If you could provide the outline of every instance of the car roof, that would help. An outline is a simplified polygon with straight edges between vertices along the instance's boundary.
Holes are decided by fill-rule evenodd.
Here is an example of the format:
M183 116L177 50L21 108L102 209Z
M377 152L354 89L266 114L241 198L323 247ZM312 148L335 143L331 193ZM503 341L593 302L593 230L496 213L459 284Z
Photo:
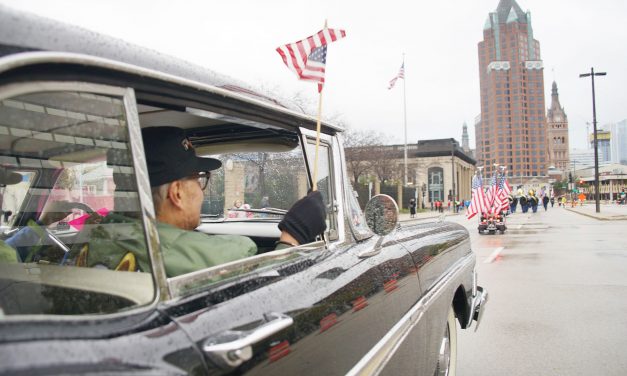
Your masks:
M68 24L0 5L0 58L35 51L46 51L85 55L106 60L111 62L105 66L110 69L118 68L116 63L122 63L127 67L137 67L137 73L153 73L161 80L166 76L170 79L178 79L176 83L195 83L200 85L206 90L265 107L299 119L301 124L311 128L316 121L315 117L302 113L301 109L287 101L281 101L259 92L242 82L200 66L159 52L73 25ZM334 133L343 130L341 127L322 121L323 131ZM79 59L81 64L98 64L87 59ZM72 55L62 57L63 62L72 59Z

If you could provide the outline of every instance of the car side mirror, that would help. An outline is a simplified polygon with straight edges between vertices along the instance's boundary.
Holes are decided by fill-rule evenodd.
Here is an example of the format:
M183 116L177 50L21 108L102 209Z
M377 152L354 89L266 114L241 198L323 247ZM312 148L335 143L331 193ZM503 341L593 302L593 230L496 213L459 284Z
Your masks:
M365 208L365 215L368 226L374 233L381 236L386 235L393 231L397 226L399 219L399 209L394 199L387 195L380 194L371 198Z

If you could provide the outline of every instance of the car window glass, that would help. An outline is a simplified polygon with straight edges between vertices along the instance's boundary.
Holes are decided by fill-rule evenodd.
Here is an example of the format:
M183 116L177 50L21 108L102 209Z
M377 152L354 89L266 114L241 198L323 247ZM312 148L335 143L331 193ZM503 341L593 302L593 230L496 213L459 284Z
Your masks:
M213 171L206 190L201 213L208 219L223 219L227 221L240 221L266 219L281 219L282 215L272 213L273 209L288 210L297 200L306 195L308 183L303 154L300 147L288 150L222 153L210 156L222 161L222 168Z
M319 146L317 166L317 190L321 192L325 205L327 208L327 231L331 239L337 238L337 219L336 219L334 202L335 198L333 191L330 158L330 149L326 144L322 143ZM315 154L315 141L311 140L307 145L307 156L309 160L309 164L313 175Z
M0 103L1 134L0 151L6 181L4 195L8 201L1 206L12 211L10 224L2 229L0 248L0 315L39 314L73 315L111 313L151 302L154 295L149 259L140 213L123 97L73 91L52 91L27 94L3 99ZM10 177L18 174L19 182Z
M4 232L6 230L10 229L12 224L14 221L18 212L24 201L27 192L34 179L36 173L33 171L17 170L13 173L19 174L19 183L11 184L0 183L0 202L1 208L0 215L0 231Z
M349 221L352 231L357 239L363 239L371 236L372 234L367 224L365 216L359 205L358 198L357 200L358 195L357 191L353 189L352 185L349 179L347 178L345 183L348 208Z

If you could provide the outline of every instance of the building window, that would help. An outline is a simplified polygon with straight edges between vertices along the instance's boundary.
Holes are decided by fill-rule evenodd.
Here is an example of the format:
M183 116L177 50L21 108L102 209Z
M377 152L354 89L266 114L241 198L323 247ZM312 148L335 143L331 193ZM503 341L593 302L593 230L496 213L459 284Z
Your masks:
M443 176L444 178L443 169L439 167L433 167L428 169L428 181L429 201L433 202L437 200L443 201L444 197Z

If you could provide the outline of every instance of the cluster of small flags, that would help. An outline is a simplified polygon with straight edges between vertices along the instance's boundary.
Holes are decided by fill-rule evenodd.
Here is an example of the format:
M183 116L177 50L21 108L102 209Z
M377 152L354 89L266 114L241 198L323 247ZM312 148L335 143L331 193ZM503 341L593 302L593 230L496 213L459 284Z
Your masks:
M482 177L479 172L472 178L472 197L470 205L467 212L467 218L469 219L473 217L478 213L495 214L506 211L509 205L509 196L511 193L511 188L506 179L505 172L501 171L494 174L486 191L484 190Z

